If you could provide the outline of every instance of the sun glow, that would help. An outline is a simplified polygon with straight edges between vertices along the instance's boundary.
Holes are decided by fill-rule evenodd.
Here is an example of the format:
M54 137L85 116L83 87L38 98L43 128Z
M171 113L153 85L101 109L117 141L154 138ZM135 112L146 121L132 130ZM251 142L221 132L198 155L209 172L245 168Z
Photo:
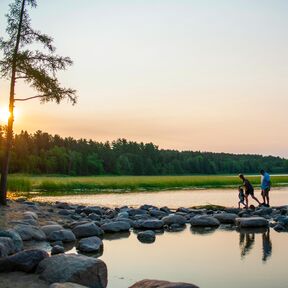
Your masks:
M7 122L10 116L10 112L9 112L8 108L2 108L1 106L0 111L0 124L7 124ZM18 109L15 108L14 111L14 119L17 119L19 114Z

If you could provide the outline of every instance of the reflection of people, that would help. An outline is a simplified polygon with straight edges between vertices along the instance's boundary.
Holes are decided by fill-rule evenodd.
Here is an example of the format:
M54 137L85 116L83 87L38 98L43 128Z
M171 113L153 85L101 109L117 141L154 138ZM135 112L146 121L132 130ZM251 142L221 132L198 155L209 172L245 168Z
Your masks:
M269 207L269 193L271 185L270 175L262 169L260 170L261 178L261 193L263 200L263 205Z
M266 232L262 233L262 243L263 255L262 260L265 261L271 256L272 252L272 243L270 239L270 232L269 228Z
M238 204L238 208L240 208L240 204L243 204L247 209L245 202L244 203L245 198L244 191L242 187L240 186L238 189L239 193L238 196L239 200Z
M243 174L239 174L239 178L243 181L243 185L242 186L244 187L245 193L246 207L248 207L248 197L250 194L252 198L257 201L259 205L261 204L259 200L254 196L254 189L252 185L248 179L244 177L244 175Z
M255 234L253 233L240 233L240 241L239 241L241 252L241 257L243 257L252 249L255 239Z

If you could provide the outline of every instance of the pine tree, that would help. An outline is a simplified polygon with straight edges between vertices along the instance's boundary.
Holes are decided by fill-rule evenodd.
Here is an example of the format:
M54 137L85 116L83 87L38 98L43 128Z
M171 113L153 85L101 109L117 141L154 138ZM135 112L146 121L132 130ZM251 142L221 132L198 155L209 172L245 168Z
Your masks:
M6 15L7 19L7 26L6 31L8 35L8 40L0 39L0 48L3 53L3 58L0 62L0 76L10 80L10 87L9 108L10 116L8 120L6 140L4 147L4 153L1 172L1 183L0 204L5 205L7 192L7 180L10 154L12 146L13 136L14 108L16 101L25 101L39 97L42 103L50 101L54 101L59 104L63 99L67 99L75 104L77 99L76 95L76 91L70 88L65 88L61 86L56 76L56 71L66 69L66 67L72 65L72 60L68 57L62 57L55 54L55 48L53 45L53 39L47 35L35 30L31 26L31 21L28 12L28 7L35 8L37 5L36 0L15 0L9 7L9 13ZM37 91L37 95L22 99L16 99L15 94L16 82L21 79ZM42 50L36 50L31 48L32 44L38 44L42 45Z

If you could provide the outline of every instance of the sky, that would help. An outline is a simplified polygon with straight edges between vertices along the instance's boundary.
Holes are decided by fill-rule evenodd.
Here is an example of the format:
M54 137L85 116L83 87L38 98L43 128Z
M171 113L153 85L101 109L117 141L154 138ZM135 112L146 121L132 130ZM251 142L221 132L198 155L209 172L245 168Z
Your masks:
M16 133L26 129L32 133L39 130L58 135L91 139L102 142L123 138L139 142L152 142L162 148L168 149L273 155L288 158L287 108L288 104L288 1L284 0L101 0L38 0L38 8L30 10L32 27L53 37L58 54L71 57L75 64L66 71L58 74L62 85L77 89L78 102L74 107L65 101L58 105L54 103L40 104L38 100L17 103L17 115L14 126ZM0 78L0 112L8 105L9 82ZM5 36L6 19L5 15L12 0L0 0L0 35ZM16 88L16 97L29 97L38 94L19 82Z

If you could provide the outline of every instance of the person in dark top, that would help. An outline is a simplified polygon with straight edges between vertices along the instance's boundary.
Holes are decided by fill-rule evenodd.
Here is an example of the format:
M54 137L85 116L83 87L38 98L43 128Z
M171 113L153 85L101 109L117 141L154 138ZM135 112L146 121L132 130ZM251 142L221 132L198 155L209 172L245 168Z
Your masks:
M246 207L245 198L245 196L243 188L240 186L239 185L238 192L239 192L238 196L239 200L238 205L238 209L240 209L240 204L242 204L247 208L249 207Z
M243 174L239 174L239 178L243 181L243 183L241 187L243 187L245 191L245 194L244 194L246 202L246 207L249 207L248 202L248 196L251 195L251 196L254 200L258 202L259 205L261 205L261 203L254 195L254 189L252 185L248 179L244 177L244 175Z

